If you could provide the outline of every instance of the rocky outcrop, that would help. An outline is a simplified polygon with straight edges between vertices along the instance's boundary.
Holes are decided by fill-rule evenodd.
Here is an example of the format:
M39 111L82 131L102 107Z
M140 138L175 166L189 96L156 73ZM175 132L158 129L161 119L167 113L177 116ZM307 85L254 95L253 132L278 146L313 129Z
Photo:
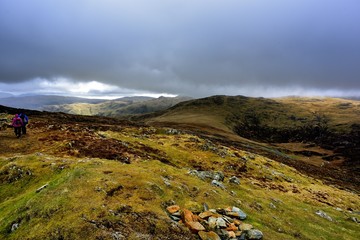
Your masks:
M213 209L209 209L196 214L185 208L181 209L181 207L177 205L171 205L166 208L168 214L170 218L183 224L188 227L190 231L199 236L203 240L243 239L246 240L259 240L263 238L263 234L260 230L254 229L252 225L243 222L248 216L239 208L234 206L225 208Z

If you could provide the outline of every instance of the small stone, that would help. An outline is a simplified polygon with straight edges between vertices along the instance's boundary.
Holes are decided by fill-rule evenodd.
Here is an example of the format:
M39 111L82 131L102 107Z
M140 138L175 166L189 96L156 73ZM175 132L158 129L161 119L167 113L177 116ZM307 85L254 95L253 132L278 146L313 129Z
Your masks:
M17 230L20 226L20 224L19 223L15 223L13 224L12 224L11 228L11 232L13 232Z
M215 186L222 188L220 189L225 189L225 186L220 182L216 180L212 180L211 184Z
M209 210L209 206L205 203L203 203L203 205L204 211L208 211Z
M359 219L355 217L354 217L349 218L354 222L356 223L360 223L360 219Z
M241 209L236 207L232 207L230 211L226 211L226 215L231 216L237 217L241 220L244 220L248 217L247 216Z
M177 221L177 222L181 220L182 219L178 217L173 215L170 215L170 217L172 220Z
M204 231L206 230L203 225L198 222L190 221L192 222L186 222L187 227L188 226L191 231L196 233L200 231Z
M242 231L248 231L254 228L253 227L251 224L243 223L239 226L239 229Z
M180 206L176 205L171 205L173 206L169 206L165 209L171 214L172 214L179 211L180 210Z
M270 208L274 209L278 208L272 203L270 203L269 206Z
M256 229L252 229L250 230L246 233L247 237L247 239L252 240L261 240L263 237L263 233L260 231Z
M230 223L226 229L226 230L230 231L234 231L238 230L238 228L234 223Z
M200 236L201 240L221 240L221 239L216 233L212 231L208 232L203 231L199 231L198 234Z
M317 215L330 221L333 221L331 217L329 216L324 212L320 210L316 211L315 214L317 214Z
M237 176L233 176L229 178L229 182L237 185L240 185L240 181L239 178L235 177Z
M213 217L209 217L208 220L208 225L210 229L215 229L217 225L216 224L217 218Z
M192 222L193 220L193 214L190 210L186 209L183 209L182 212L182 218L183 222Z
M242 223L240 220L236 219L234 219L234 223L237 227L238 226Z
M228 237L231 239L235 238L236 240L236 235L234 231L228 231Z
M203 212L199 214L199 217L203 219L207 218L214 215L214 213L210 211L205 211L207 212Z
M216 223L216 225L220 228L226 228L227 226L225 221L222 217L218 217L220 218L217 218Z
M49 185L47 184L46 184L42 186L36 190L36 193L38 193L44 189Z

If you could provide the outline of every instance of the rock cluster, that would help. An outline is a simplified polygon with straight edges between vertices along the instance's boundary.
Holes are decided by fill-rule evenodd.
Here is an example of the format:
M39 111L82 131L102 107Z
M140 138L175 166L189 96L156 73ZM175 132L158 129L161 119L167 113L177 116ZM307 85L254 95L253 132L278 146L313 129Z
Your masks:
M222 209L209 209L196 214L187 209L182 209L177 205L171 205L166 208L167 212L172 220L180 222L189 228L191 232L198 235L202 240L224 240L222 239L231 240L259 240L263 238L262 232L256 229L250 224L245 223L241 220L245 220L247 216L242 210L234 206Z

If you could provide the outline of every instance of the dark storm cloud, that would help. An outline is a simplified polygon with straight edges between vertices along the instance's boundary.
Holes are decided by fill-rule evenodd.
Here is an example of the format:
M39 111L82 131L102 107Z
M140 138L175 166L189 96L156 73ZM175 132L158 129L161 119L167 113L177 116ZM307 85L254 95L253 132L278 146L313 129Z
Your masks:
M0 81L4 83L22 82L37 78L43 78L53 82L60 77L77 81L96 81L124 88L198 96L216 94L246 94L245 89L251 94L251 89L260 94L259 89L266 91L286 89L290 93L294 88L323 90L350 91L360 94L360 69L357 65L360 61L360 14L360 3L356 0L322 0L314 1L306 0L298 1L276 0L270 1L242 0L231 0L217 1L213 0L185 1L176 0L134 1L117 1L113 0L95 1L43 1L39 0L27 1L0 1Z

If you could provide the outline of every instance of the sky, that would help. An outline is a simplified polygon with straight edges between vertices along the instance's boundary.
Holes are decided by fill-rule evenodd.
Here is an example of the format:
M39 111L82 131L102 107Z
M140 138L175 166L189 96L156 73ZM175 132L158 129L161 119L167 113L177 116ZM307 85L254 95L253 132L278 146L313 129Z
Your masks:
M360 96L360 1L355 0L132 0L0 0L0 93L23 94L53 94L73 96L110 98L139 95L146 96L177 96L204 97L214 95L241 95L259 97L276 97L292 95L309 96L334 96L339 97Z

